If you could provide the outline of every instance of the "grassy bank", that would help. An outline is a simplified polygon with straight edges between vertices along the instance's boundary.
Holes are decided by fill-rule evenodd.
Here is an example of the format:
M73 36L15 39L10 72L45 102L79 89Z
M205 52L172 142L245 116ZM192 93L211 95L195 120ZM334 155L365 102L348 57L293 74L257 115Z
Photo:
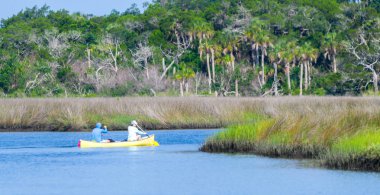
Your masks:
M226 130L209 139L201 148L202 151L213 152L246 152L275 157L302 158L313 158L318 160L323 165L331 168L370 170L380 171L380 99L376 98L283 98L279 99L274 99L258 100L263 106L253 112L250 117L245 117L245 122L238 125L232 125Z
M135 119L141 123L143 127L150 129L172 129L195 128L217 128L238 123L243 121L245 113L254 112L259 100L248 98L197 98L193 97L187 98L164 97L156 98L147 98L138 97L134 98L94 98L28 99L0 99L0 128L4 131L26 130L41 131L78 131L92 128L97 121L101 122L113 130L126 129L131 120Z

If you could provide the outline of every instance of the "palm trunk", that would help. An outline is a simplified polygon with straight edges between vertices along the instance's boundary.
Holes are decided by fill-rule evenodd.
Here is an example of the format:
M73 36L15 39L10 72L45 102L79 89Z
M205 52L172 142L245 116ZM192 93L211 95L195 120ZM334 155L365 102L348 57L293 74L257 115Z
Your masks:
M148 62L147 59L144 59L144 67L145 65L147 79L150 79L148 66Z
M173 76L176 74L176 67L173 68L173 74L172 72ZM173 79L172 85L175 86L176 85L176 81L174 80Z
M209 61L210 63L210 57L209 52L206 52L207 65L208 77L209 92L210 95L211 93L211 76L210 65Z
M312 62L309 62L308 65L308 86L311 87L311 77L312 71L311 66L312 68Z
M196 73L195 80L195 93L197 96L198 92L198 87L199 83L198 82L197 75Z
M233 65L235 65L234 60L234 56L232 52L230 54L231 62L232 70L234 71L235 70L235 66Z
M189 83L187 79L186 78L185 87L185 91L187 95L189 92Z
M184 96L183 85L183 81L180 81L180 94L182 98Z
M263 46L261 50L262 54L261 52L261 58L262 72L262 83L264 86L265 82L265 72L264 61L265 53L263 48Z
M274 70L275 68L274 77L274 90L275 96L278 96L278 87L277 72L277 63L274 63Z
M254 44L252 44L251 47L251 51L252 65L252 66L255 71L256 67L255 56L254 51L255 47L254 49Z
M239 88L238 84L239 86L238 81L238 79L236 79L235 82L235 96L238 97L239 95L238 88Z
M304 81L305 87L305 91L309 90L308 89L308 62L305 62L304 66L306 67L304 67L305 71L305 77Z
M303 82L303 63L300 63L300 91L299 95L302 96L302 92Z
M214 84L215 82L215 53L214 49L211 49L211 54L212 68L212 80Z
M88 68L91 68L91 50L89 49L87 49L88 59Z
M336 73L337 73L337 69L336 56L334 55L332 56L333 60L333 72Z
M259 49L260 48L256 47L256 57L255 55L256 63L254 64L259 65Z
M290 93L291 89L290 73L290 67L289 63L287 63L286 68L285 72L286 70L287 81L289 93Z
M232 71L234 75L235 73L235 59L233 54L232 52L230 53L231 59L231 63L233 71ZM235 96L237 97L239 96L238 89L238 79L235 79Z

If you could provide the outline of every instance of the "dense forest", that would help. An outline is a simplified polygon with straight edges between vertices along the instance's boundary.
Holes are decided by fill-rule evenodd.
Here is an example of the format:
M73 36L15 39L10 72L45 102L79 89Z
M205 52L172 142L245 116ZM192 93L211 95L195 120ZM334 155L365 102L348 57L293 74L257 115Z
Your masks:
M140 11L135 4L123 12L113 11L107 16L96 16L89 14L71 13L66 10L52 11L48 6L28 8L9 18L1 20L0 33L0 96L4 97L99 96L186 96L190 95L235 96L321 95L377 95L380 69L380 1L374 0L242 0L162 0L144 4L144 11Z

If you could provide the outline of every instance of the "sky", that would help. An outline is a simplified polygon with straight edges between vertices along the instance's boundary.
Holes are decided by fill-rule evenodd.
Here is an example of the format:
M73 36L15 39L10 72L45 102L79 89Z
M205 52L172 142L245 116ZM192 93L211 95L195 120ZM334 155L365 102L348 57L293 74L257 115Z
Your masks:
M134 3L138 5L141 10L142 8L142 3L147 0L2 0L0 8L0 19L5 19L10 17L16 14L20 11L27 7L31 8L36 5L41 8L45 4L49 6L53 10L65 9L71 12L79 12L87 14L102 15L110 14L113 9L123 12L128 8Z

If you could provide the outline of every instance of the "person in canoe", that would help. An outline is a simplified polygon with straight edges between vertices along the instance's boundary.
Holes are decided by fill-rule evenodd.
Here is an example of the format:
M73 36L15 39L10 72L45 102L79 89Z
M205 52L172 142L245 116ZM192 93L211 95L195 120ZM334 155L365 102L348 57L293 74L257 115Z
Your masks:
M131 141L136 141L141 140L142 136L141 138L142 135L146 135L148 134L138 129L138 124L134 119L132 122L131 120L131 124L128 127L128 139L126 140Z
M107 133L108 132L107 127L108 126L104 126L104 128L100 128L102 127L102 124L100 123L96 123L96 127L92 130L92 140L96 141L97 142L111 142L111 140L103 140L102 138L103 134Z

